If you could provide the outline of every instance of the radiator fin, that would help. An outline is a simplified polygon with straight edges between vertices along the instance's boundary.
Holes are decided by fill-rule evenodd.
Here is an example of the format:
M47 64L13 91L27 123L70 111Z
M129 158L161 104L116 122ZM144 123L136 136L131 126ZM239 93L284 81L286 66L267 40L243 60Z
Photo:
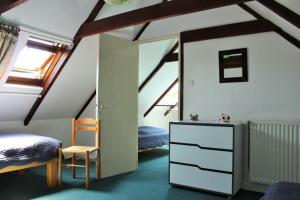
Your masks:
M256 121L251 121L249 127L250 125L250 162L249 177L251 182L266 184L271 184L278 181L283 181L300 182L300 122L278 122Z

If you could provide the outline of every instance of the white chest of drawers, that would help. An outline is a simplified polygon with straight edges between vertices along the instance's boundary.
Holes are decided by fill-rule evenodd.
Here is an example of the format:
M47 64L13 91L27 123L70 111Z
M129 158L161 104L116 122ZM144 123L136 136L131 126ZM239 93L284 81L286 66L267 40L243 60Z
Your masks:
M241 187L242 181L242 154L243 132L243 125L240 123L224 123L180 122L170 122L170 148L169 171L169 181L171 185L212 192L228 196L233 196L238 192Z

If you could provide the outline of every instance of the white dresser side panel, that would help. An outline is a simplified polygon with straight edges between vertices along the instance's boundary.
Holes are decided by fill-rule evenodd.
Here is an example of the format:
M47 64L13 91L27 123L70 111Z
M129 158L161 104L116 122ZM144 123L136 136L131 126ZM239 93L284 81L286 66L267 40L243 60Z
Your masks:
M171 142L187 143L192 144L197 144L202 147L214 148L223 149L233 149L233 127L212 126L198 125L173 124L171 124L170 129L170 134L171 132L170 138Z
M233 154L232 152L220 151L201 149L199 147L193 146L183 145L171 144L170 147L170 161L197 165L202 168L231 172L232 172L233 168L232 163L233 158Z
M175 164L170 163L170 182L176 184L207 190L221 193L230 194L232 193L232 175L230 174L226 174L220 173L201 170L195 167Z
M234 135L235 139L234 150L234 186L233 191L234 189L234 194L238 192L240 189L242 185L243 181L243 151L243 138L244 128L246 128L242 125L237 125L236 124L234 132L235 131Z

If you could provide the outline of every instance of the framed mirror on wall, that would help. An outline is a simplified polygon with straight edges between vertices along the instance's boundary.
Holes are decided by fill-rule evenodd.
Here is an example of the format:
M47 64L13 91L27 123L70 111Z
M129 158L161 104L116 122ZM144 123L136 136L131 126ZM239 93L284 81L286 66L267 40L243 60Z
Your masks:
M240 48L242 49L237 49L229 50L219 51L219 79L220 83L241 82L247 82L248 80L248 76L247 55L247 48Z

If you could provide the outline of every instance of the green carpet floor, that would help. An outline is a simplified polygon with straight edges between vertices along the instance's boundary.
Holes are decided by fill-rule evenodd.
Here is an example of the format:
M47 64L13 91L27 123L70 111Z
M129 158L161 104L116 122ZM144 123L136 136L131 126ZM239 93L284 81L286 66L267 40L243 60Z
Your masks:
M143 152L139 154L139 169L135 172L104 179L97 181L91 178L91 190L84 190L84 179L80 178L75 180L71 179L71 170L64 168L64 182L63 187L53 190L46 189L45 167L28 170L27 175L17 175L14 173L0 174L0 200L20 200L27 199L50 200L86 200L90 199L101 200L225 200L226 198L209 194L192 191L173 187L168 184L168 150L164 149L158 149L151 151ZM234 199L237 200L258 200L263 194L247 191L240 191ZM78 174L84 176L84 170L79 169Z

